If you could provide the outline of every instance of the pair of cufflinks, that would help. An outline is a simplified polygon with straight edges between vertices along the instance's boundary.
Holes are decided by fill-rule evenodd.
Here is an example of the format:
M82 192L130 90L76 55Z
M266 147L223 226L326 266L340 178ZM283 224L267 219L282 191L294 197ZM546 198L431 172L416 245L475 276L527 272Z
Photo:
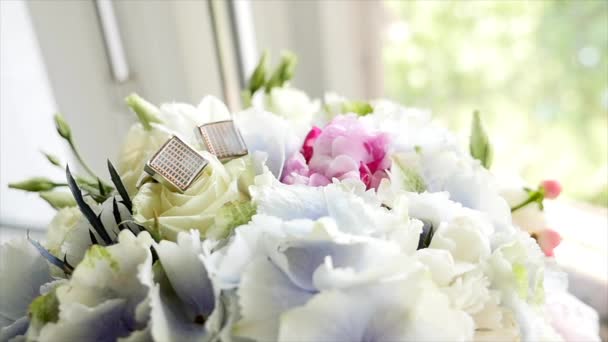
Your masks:
M170 137L145 165L144 170L151 178L175 191L184 192L193 184L202 173L209 162L201 154L175 135ZM225 162L248 154L248 150L240 133L232 120L227 120L202 125L195 129L196 135L206 150L216 156L220 161ZM140 184L144 183L145 179L141 179Z

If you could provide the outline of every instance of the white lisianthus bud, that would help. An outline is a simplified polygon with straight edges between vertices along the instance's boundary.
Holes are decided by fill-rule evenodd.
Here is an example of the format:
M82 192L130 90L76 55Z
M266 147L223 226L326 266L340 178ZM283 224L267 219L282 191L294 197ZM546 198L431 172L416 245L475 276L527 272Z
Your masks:
M270 92L273 88L277 87L281 87L287 82L292 79L295 71L295 67L297 63L297 57L292 53L288 51L283 52L281 62L266 84L266 92Z
M17 189L27 191L35 192L44 191L48 191L53 189L59 186L64 186L67 184L60 184L53 181L47 178L43 177L35 177L19 182L9 183L9 188Z
M128 106L136 113L138 118L140 122L146 130L151 130L151 123L163 123L159 117L159 109L136 94L130 94L125 100Z
M248 87L250 94L254 94L257 90L263 88L266 82L266 72L268 53L267 51L264 51L257 66L251 76Z
M56 156L48 153L42 152L46 159L53 165L57 166L61 168L65 168L64 167L59 158Z
M74 207L77 205L75 200L70 192L58 191L45 191L39 193L39 196L55 209L59 210L58 209L70 207Z
M470 145L469 145L471 156L480 161L482 166L483 166L487 169L489 169L492 163L493 155L493 149L490 143L489 138L482 124L479 113L478 111L475 111L473 115L472 127L471 130Z
M55 126L57 131L60 136L69 142L73 141L72 140L71 130L68 124L60 113L56 113L54 117Z

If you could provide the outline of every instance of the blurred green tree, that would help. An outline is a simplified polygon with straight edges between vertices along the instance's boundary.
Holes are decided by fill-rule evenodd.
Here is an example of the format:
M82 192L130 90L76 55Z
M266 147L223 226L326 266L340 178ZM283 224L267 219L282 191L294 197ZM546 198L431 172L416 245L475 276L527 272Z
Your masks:
M519 174L532 184L544 178L558 178L564 185L566 195L608 207L608 1L473 1L384 1L389 16L383 53L386 90L388 96L406 105L431 109L435 116L467 138L472 111L480 110L496 150L493 170Z

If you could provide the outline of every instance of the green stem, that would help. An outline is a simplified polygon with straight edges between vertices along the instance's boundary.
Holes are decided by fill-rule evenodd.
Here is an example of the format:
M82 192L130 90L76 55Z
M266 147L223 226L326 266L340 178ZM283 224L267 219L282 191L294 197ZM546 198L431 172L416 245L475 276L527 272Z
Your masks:
M72 150L78 161L88 174L92 177L96 179L98 178L92 170L86 163L73 143L71 139L70 138L69 143L69 144Z
M532 193L531 191L529 196L526 200L519 204L511 208L511 212L515 212L517 210L522 208L531 203L536 202L542 201L543 195L543 194L538 191L533 191Z

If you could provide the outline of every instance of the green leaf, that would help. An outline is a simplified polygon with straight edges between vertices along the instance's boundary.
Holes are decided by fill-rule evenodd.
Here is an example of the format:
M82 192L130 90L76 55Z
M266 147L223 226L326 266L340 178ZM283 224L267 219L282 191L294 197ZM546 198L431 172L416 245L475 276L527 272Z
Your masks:
M373 108L369 103L362 101L348 101L342 104L342 111L345 113L354 113L360 116L364 116L373 112Z
M94 179L87 177L76 176L76 182L80 188L95 200L96 202L101 203L105 201L109 196L109 195L114 189L110 186L99 180L99 178Z
M78 206L72 194L68 192L56 191L45 191L39 193L39 196L55 209L58 210L64 208Z
M471 156L480 161L482 165L487 169L489 169L491 165L493 157L493 150L488 137L483 126L481 122L480 116L478 111L474 111L471 129L471 134L469 147Z
M59 317L59 302L57 298L54 290L44 295L39 296L33 300L29 307L29 313L31 318L38 323L44 324L57 321Z
M126 206L128 210L132 213L132 203L129 195L124 185L120 176L113 165L108 158L107 163L111 179L118 192L121 197L122 203Z
M283 52L282 59L280 65L276 69L268 81L266 85L266 92L270 92L272 88L277 87L282 87L287 81L291 80L294 74L296 63L297 65L297 57L291 52L287 51Z
M257 90L258 90L264 87L264 85L266 82L266 70L267 66L268 52L264 51L258 63L249 80L248 86L248 90L251 97Z
M48 191L53 189L59 186L65 186L66 184L57 183L47 178L43 177L34 177L20 182L10 183L8 184L9 188L17 189L31 192Z
M58 258L50 252L37 241L31 239L29 235L29 230L27 233L27 238L31 245L35 247L41 256L45 258L48 262L64 271L68 275L72 273L73 267L67 262L67 258L68 257L64 256L64 262Z
M70 171L69 167L66 167L66 177L68 185L77 204L80 210L91 225L94 229L104 241L107 244L112 244L112 240L108 234L101 220L95 213L91 207L85 202L80 189L77 184Z
M160 118L160 111L157 107L150 103L145 100L138 95L133 93L125 98L127 104L136 114L140 122L143 126L145 130L151 130L151 123L162 123L162 120Z
M60 136L69 142L73 141L72 140L72 137L71 130L68 124L60 113L56 113L54 117L55 126L57 131Z

